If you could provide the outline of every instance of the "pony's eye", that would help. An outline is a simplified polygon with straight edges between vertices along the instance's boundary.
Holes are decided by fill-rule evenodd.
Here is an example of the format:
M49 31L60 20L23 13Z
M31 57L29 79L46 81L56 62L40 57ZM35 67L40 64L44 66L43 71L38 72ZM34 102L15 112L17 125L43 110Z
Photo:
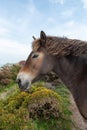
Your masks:
M34 54L33 53L32 58L36 58L40 55L37 54Z

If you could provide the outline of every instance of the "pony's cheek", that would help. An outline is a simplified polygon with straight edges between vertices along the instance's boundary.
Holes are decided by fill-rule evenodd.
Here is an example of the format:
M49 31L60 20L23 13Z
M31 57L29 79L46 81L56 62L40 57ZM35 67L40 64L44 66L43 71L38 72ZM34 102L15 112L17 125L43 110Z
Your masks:
M42 58L36 59L38 60L34 63L34 67L35 71L40 71L45 61L43 56Z

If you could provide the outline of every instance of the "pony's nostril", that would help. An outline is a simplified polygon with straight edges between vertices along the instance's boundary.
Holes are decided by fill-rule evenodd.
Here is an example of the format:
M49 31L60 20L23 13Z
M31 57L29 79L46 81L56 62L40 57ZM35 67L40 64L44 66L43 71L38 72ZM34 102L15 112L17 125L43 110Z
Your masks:
M20 87L21 85L21 79L17 79L17 81L16 81Z

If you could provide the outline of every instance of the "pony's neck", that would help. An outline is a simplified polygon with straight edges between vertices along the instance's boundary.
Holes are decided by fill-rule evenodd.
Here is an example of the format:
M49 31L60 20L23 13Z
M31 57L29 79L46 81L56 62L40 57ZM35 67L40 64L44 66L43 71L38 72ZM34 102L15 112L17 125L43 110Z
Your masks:
M76 65L76 59L72 58L74 57L67 57L69 56L66 57L56 58L55 66L54 67L54 71L58 74L61 79L68 87L73 94L74 92L73 93L74 89L72 86L74 86L71 84L77 84L74 82L78 82L77 79L76 71L79 69Z
M66 57L56 58L55 64L56 63L54 67L54 71L57 73L60 78L69 89L71 92L74 98L81 113L86 119L87 117L87 59L85 58L78 57L72 56L68 56Z

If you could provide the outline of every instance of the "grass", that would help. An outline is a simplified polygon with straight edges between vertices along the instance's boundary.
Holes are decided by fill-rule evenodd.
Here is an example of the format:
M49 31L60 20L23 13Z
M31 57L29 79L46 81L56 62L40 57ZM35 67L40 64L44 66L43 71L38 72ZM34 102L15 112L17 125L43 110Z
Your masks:
M15 92L16 94L18 90L19 92L18 85L16 83L12 82L8 85L6 86L5 86L0 89L0 100L7 100L8 96L9 98L10 96L15 94Z
M1 86L0 93L7 91L13 87L13 85L16 85L16 83L12 82L8 85L6 86Z

